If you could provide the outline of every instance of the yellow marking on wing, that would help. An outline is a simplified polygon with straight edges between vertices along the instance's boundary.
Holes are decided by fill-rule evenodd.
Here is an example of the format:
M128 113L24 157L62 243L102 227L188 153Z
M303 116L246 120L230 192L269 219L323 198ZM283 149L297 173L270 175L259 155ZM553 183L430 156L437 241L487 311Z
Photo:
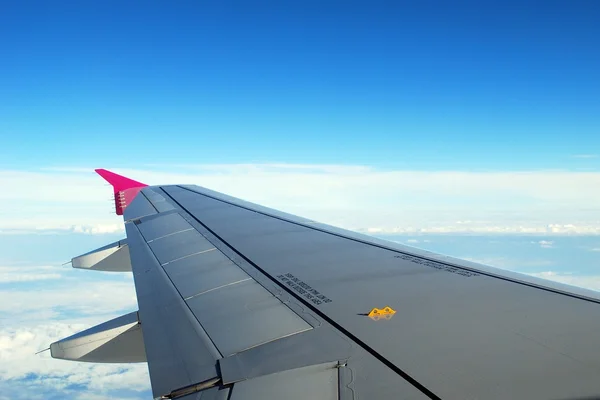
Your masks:
M387 306L382 309L377 308L373 308L367 315L367 316L376 321L383 318L387 320L391 319L391 318L396 312L395 310L388 306Z

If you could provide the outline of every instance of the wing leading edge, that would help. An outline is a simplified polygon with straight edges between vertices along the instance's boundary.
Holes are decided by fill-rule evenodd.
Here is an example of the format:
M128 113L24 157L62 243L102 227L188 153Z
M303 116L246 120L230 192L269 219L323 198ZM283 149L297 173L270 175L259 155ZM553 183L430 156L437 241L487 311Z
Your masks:
M195 186L146 186L130 179L128 190L138 190L122 209L139 307L139 320L155 398L290 398L356 399L360 398L459 399L559 399L593 397L600 394L600 306L597 294L427 252L324 225ZM374 318L368 311L389 306L397 313Z

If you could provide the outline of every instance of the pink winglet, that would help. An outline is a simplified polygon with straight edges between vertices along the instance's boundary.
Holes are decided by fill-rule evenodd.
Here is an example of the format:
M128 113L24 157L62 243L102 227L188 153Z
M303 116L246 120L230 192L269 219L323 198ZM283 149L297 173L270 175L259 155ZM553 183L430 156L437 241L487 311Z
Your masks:
M148 186L145 184L111 172L105 169L95 169L96 172L110 184L113 185L115 202L116 212L117 215L123 215L124 210L131 202L142 188Z

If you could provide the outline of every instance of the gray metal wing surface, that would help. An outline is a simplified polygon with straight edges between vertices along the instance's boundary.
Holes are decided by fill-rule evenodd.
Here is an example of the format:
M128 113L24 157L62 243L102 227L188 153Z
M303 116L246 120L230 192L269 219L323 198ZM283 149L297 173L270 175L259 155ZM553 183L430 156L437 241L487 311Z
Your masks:
M128 246L139 306L139 315L154 396L158 398L207 399L550 399L578 399L600 397L600 300L596 293L535 279L357 234L253 204L196 186L153 186L143 188L124 212Z

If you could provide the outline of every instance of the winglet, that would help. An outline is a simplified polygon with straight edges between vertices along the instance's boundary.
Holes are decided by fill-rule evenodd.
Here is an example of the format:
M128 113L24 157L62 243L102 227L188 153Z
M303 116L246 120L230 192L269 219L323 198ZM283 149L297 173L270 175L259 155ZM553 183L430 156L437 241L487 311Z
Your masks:
M115 206L117 215L123 215L124 210L131 202L140 190L148 185L114 173L104 169L95 169L96 172L110 184L112 185L114 190Z

